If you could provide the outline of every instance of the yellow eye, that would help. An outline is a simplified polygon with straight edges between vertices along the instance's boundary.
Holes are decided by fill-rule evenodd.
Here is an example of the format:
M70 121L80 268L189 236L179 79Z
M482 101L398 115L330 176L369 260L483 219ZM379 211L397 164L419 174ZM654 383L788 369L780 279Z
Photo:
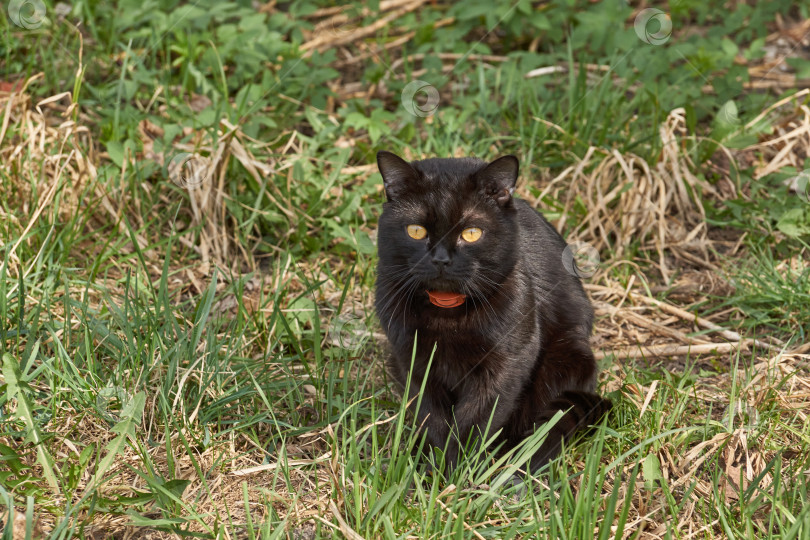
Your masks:
M482 230L476 227L469 227L471 228L464 229L461 234L461 237L467 242L473 243L480 239L482 235Z
M412 238L418 240L424 239L427 233L425 228L419 225L407 225L407 231L408 235Z

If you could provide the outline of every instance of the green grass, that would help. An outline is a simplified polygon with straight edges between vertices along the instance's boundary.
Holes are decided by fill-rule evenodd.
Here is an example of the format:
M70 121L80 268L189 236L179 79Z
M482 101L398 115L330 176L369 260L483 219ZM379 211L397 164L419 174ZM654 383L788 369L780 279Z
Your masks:
M746 95L742 84L752 79L742 62L761 63L778 15L789 22L808 19L807 8L790 2L726 3L684 1L658 7L672 16L674 34L664 46L643 43L632 28L635 8L611 2L491 3L428 3L347 47L356 55L413 31L413 37L358 64L336 46L305 55L300 48L323 18L322 2L293 2L258 12L249 3L204 1L196 3L83 2L62 17L48 3L42 27L17 27L4 6L0 20L1 84L40 75L12 107L0 92L0 116L9 122L0 141L0 495L5 538L119 537L126 533L171 537L352 538L810 538L808 356L763 350L644 360L604 357L600 387L616 408L591 437L578 440L526 487L507 481L542 439L542 430L502 461L474 451L448 479L412 458L423 443L383 367L385 349L372 307L381 180L372 163L379 148L417 156L518 154L522 165L520 192L582 241L604 243L596 285L664 290L695 273L734 285L729 295L683 298L667 292L658 296L750 338L776 338L794 348L808 342L808 204L783 186L805 160L761 178L744 158L718 173L718 145L745 152L759 138L777 138L776 126L801 113L796 103L775 112L763 126L739 127L791 89ZM596 197L584 188L585 177L607 182L603 188L633 195L640 185L599 171L604 156L619 155L657 168L664 150L659 129L678 106L685 109L678 151L698 180L688 199L705 210L707 227L747 234L733 253L707 242L691 254L711 253L710 270L664 246L673 280L662 279L654 234L621 234L629 215L618 197L600 211L614 217L601 237L577 228L596 208ZM620 316L635 307L613 296L619 316L598 315L597 335L604 349L662 337ZM207 182L195 192L182 189L167 164L180 152L196 152L215 163ZM403 107L402 89L417 77L440 92L435 115L416 117ZM691 337L717 336L650 309L642 313ZM333 32L337 37L380 19L373 6ZM727 181L737 189L735 198L714 197L708 188ZM531 79L524 74L550 65L565 71ZM798 54L788 63L800 75L807 63ZM739 104L739 123L728 120L729 103ZM668 224L688 218L668 205ZM53 104L34 105L61 92L69 93ZM443 62L435 54L473 55ZM581 164L582 176L562 173Z

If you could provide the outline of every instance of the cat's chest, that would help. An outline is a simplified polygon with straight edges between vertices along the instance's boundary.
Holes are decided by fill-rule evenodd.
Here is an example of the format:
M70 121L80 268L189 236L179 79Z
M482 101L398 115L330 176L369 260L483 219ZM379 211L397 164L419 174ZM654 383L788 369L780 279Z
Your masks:
M450 332L434 333L423 331L421 341L417 346L420 356L429 357L432 353L437 359L441 359L446 363L455 363L462 365L469 361L486 357L489 353L493 353L497 345L489 336L468 332Z
M429 378L433 381L445 384L455 384L461 377L472 376L476 373L496 368L503 363L503 348L489 336L479 334L472 332L445 332L434 334L430 332L423 331L417 340L416 353L416 360L426 372L429 362L430 366Z

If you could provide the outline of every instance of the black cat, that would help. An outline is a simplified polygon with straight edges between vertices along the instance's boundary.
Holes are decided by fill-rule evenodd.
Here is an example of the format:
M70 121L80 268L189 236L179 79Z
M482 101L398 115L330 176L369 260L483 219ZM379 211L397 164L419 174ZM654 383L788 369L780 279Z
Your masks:
M419 392L435 344L436 348L417 415L430 445L448 449L446 461L451 469L457 461L460 445L484 430L491 416L490 434L503 427L501 438L508 448L518 443L559 411L567 411L530 462L532 472L558 454L562 441L581 428L597 422L610 407L610 402L595 394L597 368L589 343L593 312L578 276L565 270L562 260L566 243L551 225L524 201L512 196L518 173L518 158L506 155L490 163L474 158L430 159L408 163L394 154L382 151L376 155L387 198L379 221L376 311L393 350L388 369L403 389L408 377L417 338L409 400Z

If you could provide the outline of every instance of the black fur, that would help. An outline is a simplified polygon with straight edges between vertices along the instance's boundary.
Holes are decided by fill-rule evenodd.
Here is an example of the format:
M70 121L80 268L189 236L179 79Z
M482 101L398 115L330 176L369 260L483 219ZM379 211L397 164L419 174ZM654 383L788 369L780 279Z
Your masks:
M447 441L449 464L454 465L461 443L485 428L492 414L491 434L503 427L502 438L508 446L517 444L558 411L568 411L533 458L531 467L534 471L558 453L562 441L579 429L595 422L610 408L610 402L595 395L597 368L589 343L593 311L578 277L566 271L561 258L567 243L547 221L524 201L511 196L518 176L518 159L509 155L489 163L474 158L432 159L408 163L387 151L376 155L387 198L379 223L376 310L393 350L388 367L396 381L404 387L410 370L415 333L418 337L411 388L413 398L421 386L434 345L436 350L416 419L427 430L428 444L443 448ZM467 300L459 307L441 308L429 303L427 289L464 293ZM484 232L476 243L460 241L461 231L474 225ZM429 233L424 240L413 240L405 230L411 224L423 225Z

